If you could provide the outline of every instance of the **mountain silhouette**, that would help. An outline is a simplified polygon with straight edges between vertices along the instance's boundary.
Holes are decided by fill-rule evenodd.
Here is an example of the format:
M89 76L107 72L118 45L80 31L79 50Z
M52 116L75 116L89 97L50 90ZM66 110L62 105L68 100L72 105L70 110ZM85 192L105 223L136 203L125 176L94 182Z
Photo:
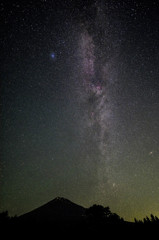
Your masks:
M85 213L85 208L72 202L69 200L62 197L57 197L51 201L31 211L20 216L19 215L19 220L23 222L27 222L42 223L61 223L68 224L77 223L82 217Z
M29 238L35 236L35 238L44 236L45 240L47 236L62 236L65 240L66 236L73 236L73 240L77 237L83 238L83 236L88 236L89 239L95 237L99 239L109 235L117 237L122 236L128 232L134 233L134 239L139 229L143 235L143 231L153 228L153 232L155 225L158 229L158 224L153 224L136 222L136 223L124 221L116 214L110 211L109 207L104 207L100 205L95 204L89 208L85 208L79 205L74 203L69 200L62 197L57 197L51 201L31 211L20 216L9 219L7 212L2 213L0 217L2 230L1 233L14 235L20 234L20 236L24 236L24 232ZM151 218L155 220L159 219L151 215ZM148 221L148 218L145 219Z

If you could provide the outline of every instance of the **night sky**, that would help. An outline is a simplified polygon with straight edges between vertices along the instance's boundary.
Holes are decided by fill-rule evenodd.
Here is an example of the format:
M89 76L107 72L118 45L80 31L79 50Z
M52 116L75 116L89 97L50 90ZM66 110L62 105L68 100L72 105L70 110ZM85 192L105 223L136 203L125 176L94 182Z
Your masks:
M125 0L70 1L40 0L15 1L1 0L0 7L0 77L1 82L0 93L0 111L1 117L0 152L1 156L0 165L0 211L8 210L11 216L22 214L42 205L58 196L64 197L85 207L89 207L95 203L110 207L111 211L116 213L126 220L140 219L152 213L159 216L159 5L158 1Z

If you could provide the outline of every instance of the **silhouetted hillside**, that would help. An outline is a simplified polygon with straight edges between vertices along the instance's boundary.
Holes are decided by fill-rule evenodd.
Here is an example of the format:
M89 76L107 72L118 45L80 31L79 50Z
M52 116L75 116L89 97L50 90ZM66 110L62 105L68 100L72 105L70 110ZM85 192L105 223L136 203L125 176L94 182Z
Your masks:
M34 236L36 237L43 235L46 240L46 235L52 235L53 237L58 234L58 236L64 236L64 237L72 235L77 239L77 236L86 237L92 237L107 236L111 233L111 236L124 236L128 232L135 237L139 235L136 235L136 233L143 237L143 234L147 236L147 234L154 232L155 228L158 229L159 219L151 214L151 218L146 217L143 221L139 220L135 220L135 223L124 221L124 219L119 216L115 213L112 213L109 207L104 207L100 205L94 205L88 208L85 208L74 203L64 198L57 197L53 200L32 211L17 217L10 218L7 211L0 213L0 220L1 234L7 233L12 235L13 233L18 234L21 236L27 235L29 238Z
M80 220L81 218L85 213L85 208L74 203L69 200L65 199L66 198L57 197L57 198L34 210L19 217L19 220L23 222L27 222L42 223L67 223L65 224L73 223Z

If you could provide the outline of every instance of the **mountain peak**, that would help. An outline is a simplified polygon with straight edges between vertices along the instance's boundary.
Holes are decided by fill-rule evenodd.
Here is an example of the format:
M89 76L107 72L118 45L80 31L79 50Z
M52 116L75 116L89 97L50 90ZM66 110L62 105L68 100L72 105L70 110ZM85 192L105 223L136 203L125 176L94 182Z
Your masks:
M49 202L33 210L32 211L21 216L21 218L26 219L31 219L37 222L51 221L60 220L61 218L62 222L65 218L65 220L79 218L85 213L85 208L72 202L69 200L62 197L56 197L56 198Z
M69 200L63 197L58 197L60 196L57 197L51 201L50 202L54 203L58 203L61 204L59 203L64 204L71 204L76 205L76 204Z
M52 201L59 201L63 202L66 201L70 201L68 199L61 197L57 196L59 197L57 197Z
M73 208L71 207L76 208L74 207L78 208L76 207L80 208L84 208L81 206L80 206L77 204L63 197L59 197L59 196L57 197L51 201L46 204L46 205L50 205L58 207L58 206L62 207L61 206L68 208L68 207L71 208L69 207Z

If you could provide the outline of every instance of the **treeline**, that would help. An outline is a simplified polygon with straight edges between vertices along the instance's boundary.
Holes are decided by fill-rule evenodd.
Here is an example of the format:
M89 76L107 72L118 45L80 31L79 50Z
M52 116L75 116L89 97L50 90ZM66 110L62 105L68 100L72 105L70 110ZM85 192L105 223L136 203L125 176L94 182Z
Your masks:
M0 215L0 226L2 226L16 221L18 218L17 216L11 217L8 215L8 211L3 211L5 212L1 212Z
M134 220L136 225L137 224L143 224L147 225L152 224L159 224L159 218L158 217L153 215L152 213L149 218L147 215L144 219L143 217L143 220L138 220L135 218Z
M85 217L86 221L93 223L124 223L124 219L120 217L120 216L115 213L112 213L109 207L103 207L102 205L98 205L94 204L94 205L87 209L86 208Z
M143 220L138 220L135 218L134 217L134 222L126 222L125 220L115 213L112 213L109 207L103 207L102 205L98 205L94 204L94 205L87 209L86 210L84 215L82 216L81 217L80 221L89 225L95 225L112 224L124 224L143 225L152 225L159 224L159 219L158 217L151 214L150 217L146 216ZM16 216L12 217L9 216L8 211L5 211L0 213L0 226L6 225L11 223L15 224L20 223L19 219L20 218Z

